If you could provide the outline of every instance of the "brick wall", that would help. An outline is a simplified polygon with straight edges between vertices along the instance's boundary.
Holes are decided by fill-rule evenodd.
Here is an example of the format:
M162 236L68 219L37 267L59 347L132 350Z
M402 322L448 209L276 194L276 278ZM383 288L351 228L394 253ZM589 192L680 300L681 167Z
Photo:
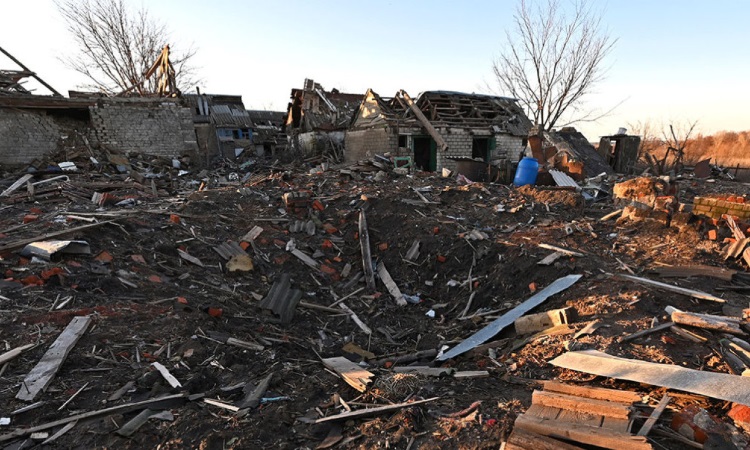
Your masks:
M363 130L347 131L345 139L345 160L348 162L355 162L359 160L369 159L376 154L382 154L388 152L396 152L398 143L398 136L392 131L386 127Z
M7 165L20 165L27 164L36 159L56 151L58 142L61 138L61 131L54 119L43 112L30 112L12 109L0 108L0 164Z
M693 201L693 214L703 215L720 220L723 214L727 214L742 220L750 219L750 203L745 203L745 197L727 196L723 197L695 197Z
M176 157L184 155L197 156L197 143L194 128L192 111L171 100L159 99L108 99L99 101L97 105L90 109L92 125L100 145L125 152L135 152L167 157Z
M519 161L519 156L525 148L523 144L523 137L515 136L508 134L495 134L496 146L492 160L509 160L515 162Z

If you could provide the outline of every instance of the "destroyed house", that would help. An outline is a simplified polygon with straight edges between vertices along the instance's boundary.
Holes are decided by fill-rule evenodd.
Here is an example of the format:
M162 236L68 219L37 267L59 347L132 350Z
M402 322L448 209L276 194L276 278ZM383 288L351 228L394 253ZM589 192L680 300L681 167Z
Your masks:
M252 130L253 138L253 142L256 148L256 153L272 154L276 151L285 149L287 145L286 136L283 130L286 116L285 112L279 111L255 110L247 110L253 125Z
M201 151L206 153L209 158L218 155L234 158L252 145L252 130L253 124L240 96L233 95L188 94L183 96L183 102L193 110L193 119Z
M341 93L336 88L326 92L321 85L307 78L302 89L292 89L290 102L287 109L285 125L285 132L291 137L293 146L303 151L311 151L322 146L331 145L343 145L344 137L352 116L361 103L362 94Z
M433 171L445 168L454 169L457 159L468 158L494 163L517 159L525 147L531 123L515 99L503 97L446 91L425 91L413 100L402 90L392 98L382 98L370 88L353 116L346 137L346 158L350 161L370 158L374 155L389 152L395 155L412 157L414 165L422 170Z

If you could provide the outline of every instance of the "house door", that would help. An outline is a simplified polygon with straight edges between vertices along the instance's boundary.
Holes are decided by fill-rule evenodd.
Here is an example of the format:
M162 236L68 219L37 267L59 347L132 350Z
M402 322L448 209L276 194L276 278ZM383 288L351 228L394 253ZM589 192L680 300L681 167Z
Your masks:
M435 171L437 166L436 149L436 145L434 141L431 137L414 137L413 142L414 164L422 170L431 172Z

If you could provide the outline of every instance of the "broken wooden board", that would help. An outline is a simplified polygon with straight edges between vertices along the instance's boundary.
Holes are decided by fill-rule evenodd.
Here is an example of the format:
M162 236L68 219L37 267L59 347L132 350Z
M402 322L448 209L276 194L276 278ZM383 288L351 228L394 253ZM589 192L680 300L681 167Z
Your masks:
M372 265L372 259L369 238L369 233L365 211L362 209L359 214L358 231L362 257L363 268L366 284L369 291L372 292L375 290L375 286L374 273Z
M23 346L12 349L0 355L0 365L1 365L12 360L18 356L24 351L29 349L35 346L35 344L28 344Z
M719 267L700 265L694 266L674 266L656 267L650 271L659 275L660 277L671 278L704 277L714 278L725 281L732 281L732 278L737 271Z
M672 321L677 324L701 328L713 331L721 332L739 335L744 335L745 333L740 326L740 321L736 318L703 314L699 314L682 311L676 308L670 306L664 309L671 315Z
M592 415L611 417L619 419L628 419L632 411L631 407L626 404L613 401L585 398L558 392L543 391L535 390L532 394L532 404L574 411L584 411Z
M34 174L25 174L10 186L1 193L0 192L0 197L9 196L13 192L19 188L24 185L33 178Z
M386 287L389 292L396 302L398 306L404 306L408 304L399 288L393 280L385 267L384 263L380 262L377 267L377 272L379 277Z
M451 368L431 367L427 366L401 366L399 367L394 367L392 370L396 373L409 373L435 377L448 376L452 375L455 371L455 369Z
M262 227L256 225L247 233L241 238L241 241L247 242L251 242L255 240L263 231Z
M721 303L725 303L726 300L701 291L693 290L656 281L631 275L621 274L616 274L616 276L622 279L632 281L676 293L699 299L712 301Z
M419 252L420 244L420 240L415 240L405 255L404 259L410 262L415 263L419 257L420 251Z
M152 365L157 371L159 371L163 378L169 383L172 388L182 387L181 383L173 376L165 366L158 362L153 362Z
M73 318L62 333L58 337L43 356L37 365L27 374L16 397L18 400L29 401L33 401L37 397L39 393L46 389L64 362L70 352L87 329L91 321L91 316L79 316Z
M575 446L553 438L518 428L514 428L506 441L505 450L583 450L582 447Z
M29 244L39 241L49 240L50 239L72 234L82 231L94 228L117 221L119 218L114 219L101 222L68 229L55 232L48 233L27 239L24 239L16 241L0 246L0 253L17 249Z
M561 393L590 399L605 400L612 402L631 403L642 402L642 396L635 392L596 387L571 385L549 380L543 381L544 391Z
M290 250L290 252L308 266L316 270L320 269L320 263L308 255L301 251L297 249Z
M702 371L671 365L648 362L616 357L594 350L584 350L565 353L549 362L552 365L591 374L659 386L746 405L750 405L750 378L727 374Z
M556 252L561 253L565 255L577 257L584 257L585 255L579 252L556 246L544 243L539 243L538 247Z
M515 330L518 335L522 335L534 333L558 326L568 324L567 311L568 308L564 308L560 309L556 309L535 314L526 315L519 318L514 322Z
M609 449L618 450L648 450L653 449L645 436L633 436L627 433L613 431L607 428L603 428L542 418L527 413L519 416L515 422L515 428L547 436L552 436Z
M364 392L374 375L356 364L343 357L334 357L330 358L326 358L322 360L323 364L329 369L335 372L351 386L360 392Z
M83 420L107 416L117 414L125 414L131 411L148 408L151 409L161 409L174 406L175 402L183 403L188 394L182 393L153 399L111 407L100 410L83 413L40 425L27 428L17 428L11 433L0 435L0 442L4 442L34 433L50 429L73 422Z
M379 407L362 409L343 413L318 419L313 423L319 423L332 421L345 420L356 418L368 417L394 411L401 409L415 406L434 401L439 399L439 397L435 397L426 399L410 402L396 404Z
M485 343L505 328L532 309L538 306L550 297L570 287L580 279L583 275L569 275L558 279L551 284L482 329L448 351L436 358L439 361L450 359L472 349L478 345Z
M547 266L551 265L556 261L563 256L564 256L564 254L560 252L555 252L548 255L537 263L538 265Z
M656 423L659 418L669 403L671 399L668 395L664 395L658 405L654 410L649 417L645 422L637 434L639 436L647 436L650 431Z
M653 327L648 329L640 330L622 338L619 342L625 342L639 338L656 332L664 330L673 326L675 322L668 322Z

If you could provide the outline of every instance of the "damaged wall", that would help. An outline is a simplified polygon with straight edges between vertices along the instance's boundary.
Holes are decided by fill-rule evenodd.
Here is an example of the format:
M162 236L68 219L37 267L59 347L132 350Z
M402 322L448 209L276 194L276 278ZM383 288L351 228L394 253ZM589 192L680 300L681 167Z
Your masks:
M61 137L61 132L53 117L49 116L44 112L28 111L0 108L0 164L11 165L18 165L27 164L38 158L56 151L58 142Z
M186 155L196 156L198 147L193 122L192 110L181 106L174 101L146 99L102 99L91 110L91 121L100 145L124 152L135 152L167 157L174 157Z
M396 152L398 144L398 136L385 127L371 129L348 131L345 138L345 160L349 162L355 162L359 160L370 159L376 154L381 154L387 152Z

